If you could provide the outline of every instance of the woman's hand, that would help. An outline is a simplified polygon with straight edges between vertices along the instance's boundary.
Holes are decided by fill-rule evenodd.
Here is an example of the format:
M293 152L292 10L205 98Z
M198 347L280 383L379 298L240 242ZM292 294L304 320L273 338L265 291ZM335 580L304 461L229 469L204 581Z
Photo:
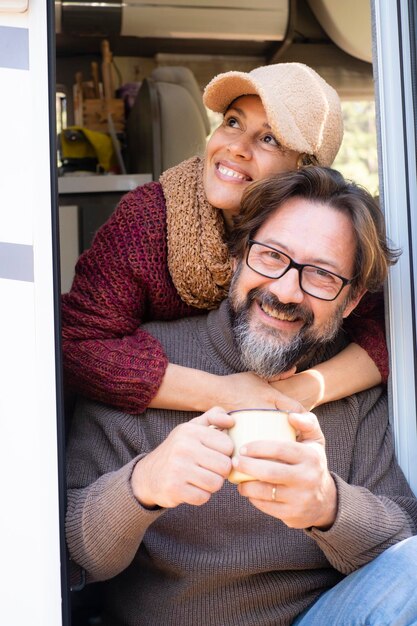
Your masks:
M282 394L286 397L291 397L301 405L305 410L310 411L324 402L325 382L321 372L311 369L278 380L270 381L270 385L272 385L276 391Z
M160 389L149 405L153 408L190 411L207 411L214 406L221 406L227 411L249 408L276 408L296 412L301 412L305 410L298 398L293 399L275 387L277 383L269 383L252 372L248 372L219 376L198 370L172 364L169 363ZM285 373L281 378L292 373Z
M288 396L283 393L276 387L279 382L270 383L264 380L252 372L244 372L221 377L217 389L217 397L216 404L220 404L228 411L237 409L256 408L276 408L282 410L296 412L302 412L305 410L299 401ZM283 375L283 378L290 376L294 372L290 372Z
M381 375L376 365L365 351L358 344L351 343L343 350L330 359L319 364L312 369L306 370L288 378L271 383L278 391L298 401L309 411L322 404L338 400L370 388L381 383Z
M199 506L207 502L213 493L220 489L231 470L231 457L233 450L233 443L229 436L220 429L230 428L235 421L223 409L215 407L203 415L177 426L160 445L137 463L132 473L131 482L133 492L138 501L144 506L150 508L157 506L167 508L175 507L183 503Z

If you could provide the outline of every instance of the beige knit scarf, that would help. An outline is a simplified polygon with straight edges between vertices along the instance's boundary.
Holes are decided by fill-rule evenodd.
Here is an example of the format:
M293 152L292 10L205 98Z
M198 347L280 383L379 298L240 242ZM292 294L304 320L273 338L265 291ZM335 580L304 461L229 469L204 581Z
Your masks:
M224 221L221 211L210 205L206 198L203 185L203 175L204 161L198 157L193 157L168 170L161 175L160 180L166 201L167 216L168 267L175 286L181 298L185 303L201 309L214 309L226 297L232 274L232 264L225 241L226 233Z

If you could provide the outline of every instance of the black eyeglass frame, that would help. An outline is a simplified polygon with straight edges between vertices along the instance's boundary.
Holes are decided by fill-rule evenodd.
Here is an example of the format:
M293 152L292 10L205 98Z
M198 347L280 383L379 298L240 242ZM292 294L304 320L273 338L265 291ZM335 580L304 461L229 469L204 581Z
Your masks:
M300 264L295 261L286 253L276 248L265 243L250 239L248 242L248 248L246 256L246 264L251 270L260 275L270 279L277 280L283 277L289 270L293 268L297 270L300 289L305 293L317 299L330 302L335 300L346 286L352 284L355 278L349 279L316 265L310 264ZM302 272L305 267L310 267L318 269L338 278L342 281L342 285L336 295L332 298L324 298L313 294L302 287ZM249 257L251 249L254 244L260 245L279 253L289 259L289 264L280 276L271 276L263 273L253 268L249 263Z

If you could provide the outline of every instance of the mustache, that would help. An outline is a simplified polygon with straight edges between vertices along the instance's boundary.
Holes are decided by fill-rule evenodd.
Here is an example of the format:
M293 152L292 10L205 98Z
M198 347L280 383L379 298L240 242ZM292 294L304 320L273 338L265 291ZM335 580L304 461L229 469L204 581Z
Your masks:
M289 318L295 320L295 319L303 321L305 327L312 325L314 320L314 316L312 311L301 305L293 303L282 303L277 296L260 288L254 288L247 294L247 303L250 304L255 300L262 305L266 305L277 313L284 315Z

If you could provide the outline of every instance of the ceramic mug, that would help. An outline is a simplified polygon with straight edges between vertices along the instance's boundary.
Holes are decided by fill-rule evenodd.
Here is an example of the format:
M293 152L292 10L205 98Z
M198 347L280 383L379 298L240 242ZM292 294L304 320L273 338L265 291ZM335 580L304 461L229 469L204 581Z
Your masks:
M271 441L296 441L296 436L295 429L289 424L288 417L288 412L271 409L243 409L229 412L235 419L235 425L227 430L234 444L233 456L237 454L242 446L254 441L266 440ZM251 476L233 469L228 477L229 481L235 484L246 481L253 480Z

